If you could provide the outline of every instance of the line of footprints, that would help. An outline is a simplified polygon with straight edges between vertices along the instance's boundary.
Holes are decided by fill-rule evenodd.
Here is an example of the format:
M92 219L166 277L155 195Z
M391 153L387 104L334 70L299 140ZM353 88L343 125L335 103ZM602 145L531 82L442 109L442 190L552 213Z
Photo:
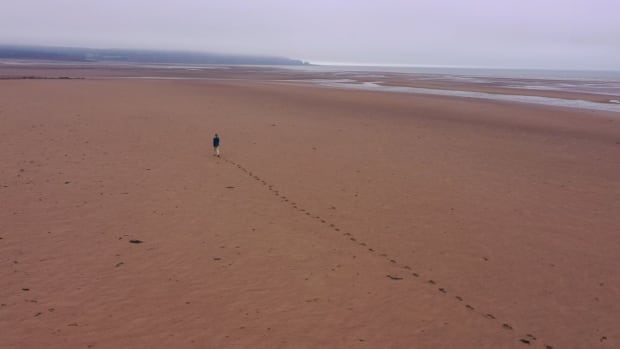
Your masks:
M221 159L227 162L243 171L251 177L266 187L277 197L289 204L295 209L308 216L321 222L336 232L341 232L340 228L317 215L314 215L305 209L301 207L298 203L290 201L289 198L282 194L271 185L249 170L236 162L226 159ZM497 322L502 329L512 331L513 327L507 323L503 323L492 314L476 310L476 307L466 303L462 296L454 296L455 301L461 303L469 311L484 317L489 320ZM378 255L388 260L392 264L398 266L405 270L418 280L424 280L421 274L413 270L410 266L399 264L396 260L391 258L386 253L382 253ZM360 241L350 233L346 232L340 233L352 242L366 249L371 253L377 253L374 249L370 247L364 242ZM449 292L436 281L432 279L427 279L426 284L435 289L442 294L449 295ZM531 334L527 334L517 339L525 345L532 345L537 343L537 337ZM402 280L403 277L389 274L385 277L395 280ZM554 347L548 344L543 344L542 347L546 349L553 349Z

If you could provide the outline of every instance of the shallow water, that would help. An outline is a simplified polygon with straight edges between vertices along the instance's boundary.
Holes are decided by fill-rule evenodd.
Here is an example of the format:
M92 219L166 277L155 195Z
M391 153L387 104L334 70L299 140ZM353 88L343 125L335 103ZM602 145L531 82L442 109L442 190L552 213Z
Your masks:
M357 83L349 81L337 80L315 80L314 82L322 86L368 90L408 93L437 95L467 98L471 98L513 102L523 103L538 104L561 107L584 109L613 112L620 113L620 104L610 101L612 103L599 103L590 101L555 98L549 97L499 94L480 92L456 90L449 90L422 88L399 86L385 86L375 82L369 82Z
M499 87L587 93L620 96L620 71L572 70L511 69L460 68L454 67L422 67L374 66L370 67L358 66L292 66L283 68L311 73L347 74L359 78L363 78L365 74L369 75L384 73L399 74L403 78L413 81L429 81L462 82L477 84L492 84Z

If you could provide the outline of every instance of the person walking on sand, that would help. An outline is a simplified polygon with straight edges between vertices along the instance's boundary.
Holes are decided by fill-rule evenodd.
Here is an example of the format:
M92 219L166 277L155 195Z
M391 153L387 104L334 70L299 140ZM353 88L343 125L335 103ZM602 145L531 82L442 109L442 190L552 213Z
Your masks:
M213 144L215 156L220 157L220 139L217 133L214 137L213 140Z

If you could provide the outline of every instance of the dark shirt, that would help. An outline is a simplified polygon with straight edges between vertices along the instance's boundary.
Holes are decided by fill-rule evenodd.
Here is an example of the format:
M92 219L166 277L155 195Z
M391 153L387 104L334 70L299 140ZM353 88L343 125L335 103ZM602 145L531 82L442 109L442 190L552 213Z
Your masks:
M213 140L213 147L218 147L220 143L220 141L219 137L214 137Z

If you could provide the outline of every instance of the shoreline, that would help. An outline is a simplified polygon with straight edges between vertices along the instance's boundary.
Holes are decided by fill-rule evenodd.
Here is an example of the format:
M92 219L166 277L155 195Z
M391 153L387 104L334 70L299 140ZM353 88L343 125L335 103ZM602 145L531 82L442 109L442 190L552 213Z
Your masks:
M359 82L351 80L337 80L329 81L324 80L314 82L319 85L327 87L357 89L371 91L405 93L448 96L462 98L471 98L485 100L503 101L519 103L532 104L569 108L603 111L616 113L620 113L620 101L617 99L609 99L607 103L596 102L580 99L573 99L549 97L518 94L503 94L498 91L494 93L486 92L479 92L474 90L438 89L425 88L395 85L394 83L383 84L374 82Z
M5 61L0 67L0 78L17 78L25 76L85 78L143 78L190 79L194 80L207 79L264 80L275 81L282 80L299 81L328 80L332 81L347 79L361 84L368 83L379 83L387 88L399 87L404 89L413 88L466 91L493 94L533 96L573 100L581 100L598 103L615 104L611 101L620 99L620 72L618 78L612 77L609 81L562 79L504 77L461 75L393 72L389 71L355 71L343 70L323 71L305 70L301 67L293 68L282 66L271 67L267 66L223 66L211 65L201 66L137 64L116 64L88 63L73 65L69 63L39 62L30 62L26 66Z

